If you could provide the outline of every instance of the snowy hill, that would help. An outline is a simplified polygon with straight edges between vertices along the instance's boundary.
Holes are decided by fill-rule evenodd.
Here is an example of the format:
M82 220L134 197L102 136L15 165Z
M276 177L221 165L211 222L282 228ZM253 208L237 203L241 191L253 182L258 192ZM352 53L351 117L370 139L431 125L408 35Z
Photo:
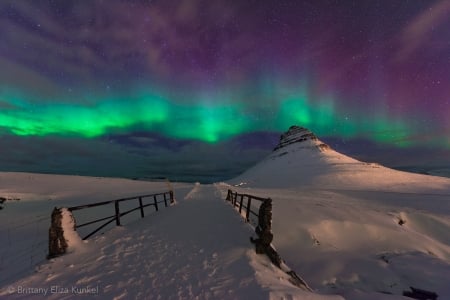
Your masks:
M321 141L308 129L296 126L292 126L288 131L281 136L280 141L271 154L262 161L231 181L232 184L240 184L251 187L263 187L284 188L289 187L342 188L381 190L391 190L407 192L424 191L435 193L440 190L447 191L450 187L450 178L435 177L398 171L387 168L375 163L368 163L362 162L337 152Z
M274 244L287 263L307 281L313 289L323 292L340 294L347 299L380 299L382 294L400 295L411 286L437 292L441 299L450 299L450 287L447 282L450 277L450 178L415 174L393 170L376 164L361 162L330 149L307 129L294 126L281 136L280 142L268 157L236 178L229 181L235 190L273 199L273 218Z

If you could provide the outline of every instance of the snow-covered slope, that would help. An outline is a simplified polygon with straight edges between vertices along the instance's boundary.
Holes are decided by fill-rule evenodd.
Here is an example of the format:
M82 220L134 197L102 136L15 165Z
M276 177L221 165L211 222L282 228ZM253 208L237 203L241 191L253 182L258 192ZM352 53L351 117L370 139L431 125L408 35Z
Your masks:
M33 271L35 267L44 262L48 251L48 232L51 214L54 207L66 207L127 197L170 190L171 185L176 191L178 196L182 197L192 188L194 184L177 183L137 181L124 179L40 174L13 172L0 172L0 197L7 199L3 205L4 207L0 212L0 286L4 285ZM91 220L104 214L111 215L113 209L109 208L108 212L103 212L98 209L87 213L86 218L92 213ZM138 219L137 215L130 215L130 221ZM85 217L84 213L78 217Z
M450 189L450 179L440 177L409 173L390 169L375 163L368 163L362 162L337 152L322 142L308 129L296 126L292 126L288 131L281 136L279 143L268 157L239 176L229 182L231 183L245 185L251 187L263 187L284 188L288 187L343 188L379 190L391 190L407 192L422 191L433 192Z
M273 218L274 244L287 263L308 282L313 289L324 292L340 294L347 299L380 299L381 292L400 295L411 286L437 292L441 299L450 299L450 178L422 175L392 170L376 164L363 163L330 149L308 130L300 127L292 127L281 137L280 142L271 155L238 177L229 181L233 186L222 185L223 193L228 188L273 199Z

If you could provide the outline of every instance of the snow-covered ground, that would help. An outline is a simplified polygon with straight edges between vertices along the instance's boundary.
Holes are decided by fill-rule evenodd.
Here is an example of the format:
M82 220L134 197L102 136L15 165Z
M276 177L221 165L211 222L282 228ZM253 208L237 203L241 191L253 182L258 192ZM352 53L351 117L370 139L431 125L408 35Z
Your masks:
M366 299L367 293L380 292L400 295L411 286L436 292L443 299L450 299L450 178L422 175L392 170L376 164L360 162L330 149L319 149L320 141L311 139L288 145L277 150L264 160L238 177L229 182L235 191L273 198L273 218L274 244L287 263L308 282L313 289L324 292L341 294L347 299ZM230 187L222 183L223 194Z
M264 160L240 176L225 183L206 185L184 183L144 182L130 180L16 173L0 173L0 197L19 200L8 200L0 212L0 298L71 298L78 292L90 297L94 294L99 298L116 299L347 299L408 299L400 295L411 286L438 293L440 299L450 299L450 179L396 171L371 163L363 163L324 147L315 139L299 139L305 130L296 128L284 144ZM54 206L63 207L163 191L174 188L177 204L154 213L150 207L146 218L140 219L139 214L124 220L124 227L112 227L86 242L73 242L69 254L46 261L49 218ZM265 256L256 255L248 239L254 231L224 200L228 188L243 192L273 199L273 244L288 266L303 278L315 292L311 293L290 285L287 275L273 266ZM90 214L100 216L101 210L92 210ZM77 221L83 216L75 212Z
M69 238L69 253L46 262L49 216L54 206L65 206L162 191L167 189L167 182L142 182L114 179L15 173L0 173L1 183L0 193L8 198L20 198L20 201L7 201L0 220L2 231L0 298L68 299L81 295L90 297L94 295L106 299L262 299L290 296L305 299L343 299L337 296L328 296L307 292L293 286L285 273L273 266L265 256L257 255L249 241L253 231L221 196L220 190L212 185L200 185L177 183L173 184L177 204L154 213L143 219L137 218L120 227L116 227L83 243ZM31 260L29 255L34 255L37 259ZM41 222L39 216L47 218ZM15 219L15 226L9 225ZM43 242L36 244L35 239Z
M48 232L51 213L54 207L65 207L115 199L125 197L169 190L167 182L143 182L123 179L52 175L21 173L0 173L0 197L8 199L4 204L4 209L0 211L0 286L26 274L38 264L45 261L48 250ZM177 184L177 190L181 197L192 188L192 184ZM110 215L114 213L92 209L88 212L87 217L93 219L89 214L104 214ZM77 221L83 221L84 213L78 216Z

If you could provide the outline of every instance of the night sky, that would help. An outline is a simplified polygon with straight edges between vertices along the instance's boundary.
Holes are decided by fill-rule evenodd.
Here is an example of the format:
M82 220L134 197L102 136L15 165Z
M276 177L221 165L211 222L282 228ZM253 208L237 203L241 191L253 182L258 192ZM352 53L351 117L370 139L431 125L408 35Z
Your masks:
M214 181L234 176L269 153L277 142L279 134L293 124L307 127L337 150L367 161L374 161L393 167L428 171L432 169L450 169L450 1L392 0L322 1L279 0L267 1L186 0L182 1L70 1L18 1L0 1L0 170L31 171L106 176L145 177L168 177L179 180Z

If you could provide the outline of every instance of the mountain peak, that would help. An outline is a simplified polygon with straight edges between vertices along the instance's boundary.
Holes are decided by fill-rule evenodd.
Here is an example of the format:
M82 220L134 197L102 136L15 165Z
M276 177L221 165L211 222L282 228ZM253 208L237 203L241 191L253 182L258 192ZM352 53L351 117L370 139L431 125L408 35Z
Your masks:
M306 147L317 148L321 151L324 151L330 149L328 145L320 141L315 134L308 129L304 127L293 125L285 132L281 135L280 140L278 144L274 149L274 152L289 145L297 143L302 144Z

